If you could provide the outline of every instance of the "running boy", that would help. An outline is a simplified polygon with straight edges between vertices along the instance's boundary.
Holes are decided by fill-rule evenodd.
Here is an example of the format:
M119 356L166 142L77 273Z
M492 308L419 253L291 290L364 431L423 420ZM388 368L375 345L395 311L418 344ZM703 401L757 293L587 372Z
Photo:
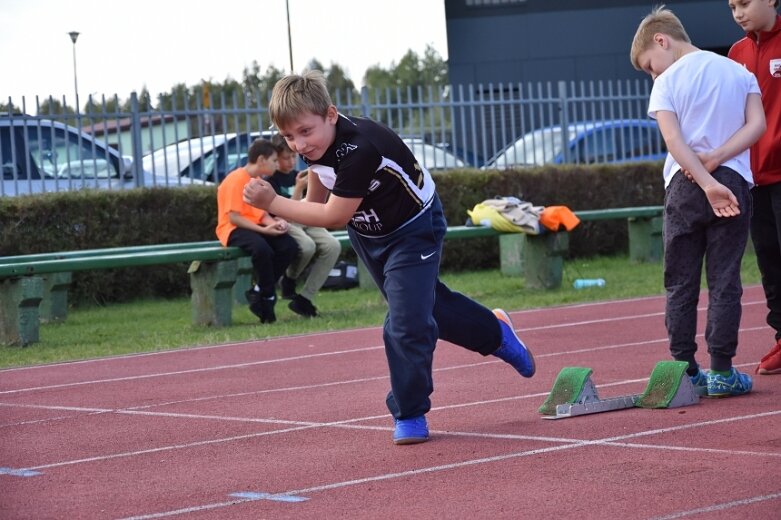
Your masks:
M775 345L761 360L756 370L758 374L781 374L781 16L777 11L779 0L728 0L734 20L746 33L746 37L735 43L730 50L728 56L745 67L756 76L761 91L768 131L751 147L751 166L755 186L751 191L753 207L750 223L751 234L768 308L767 322L775 331Z
M389 365L391 386L386 403L395 421L394 444L411 444L428 441L429 433L425 415L431 407L433 353L438 337L486 356L492 354L509 363L525 378L535 374L534 357L517 336L508 315L500 309L492 311L461 294L450 290L438 278L443 241L447 226L431 175L420 165L404 142L390 129L374 121L340 114L332 103L321 71L310 71L301 76L290 75L277 82L273 90L269 108L270 117L293 151L302 155L311 168L306 200L296 201L277 196L269 183L255 179L244 188L244 201L305 225L339 228L346 225L352 245L368 269L387 302L388 310L384 325L385 349Z
M287 233L294 238L301 252L287 269L280 282L282 298L291 299L288 307L297 314L308 317L317 317L317 310L313 303L315 296L327 279L341 252L340 242L324 227L306 226L291 222ZM277 151L278 169L270 176L265 178L273 187L277 194L296 200L302 199L308 183L308 171L299 172L294 169L296 156L281 135L277 134L271 139ZM296 294L296 282L308 266L309 270L300 293Z
M277 165L277 153L271 142L265 139L256 139L250 146L248 153L248 164L229 173L219 185L217 193L218 213L217 236L223 246L236 246L249 253L252 261L255 280L255 286L246 292L250 310L264 323L271 323L277 320L274 310L276 300L275 283L298 253L298 247L294 239L287 234L288 224L285 220L273 217L265 211L253 207L245 203L242 198L244 186L253 178L273 173Z
M664 280L667 296L665 318L672 358L689 363L688 373L696 386L707 386L708 396L725 397L749 393L752 387L751 376L738 372L731 364L736 353L741 311L740 264L747 240L751 205L749 190L752 184L748 149L766 129L758 85L754 76L730 59L696 48L691 42L679 19L663 5L653 10L639 25L631 47L631 61L634 67L649 74L654 80L649 102L648 115L656 119L669 151L664 167L665 194L663 231L664 247ZM709 298L705 338L710 356L710 370L706 376L695 361L697 308L703 259L705 259ZM691 175L693 183L687 179L685 171Z

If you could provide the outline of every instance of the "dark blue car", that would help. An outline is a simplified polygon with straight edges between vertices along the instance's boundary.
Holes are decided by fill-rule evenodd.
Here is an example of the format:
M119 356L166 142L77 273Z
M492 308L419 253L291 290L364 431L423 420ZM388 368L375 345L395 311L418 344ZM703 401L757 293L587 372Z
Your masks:
M579 122L570 124L565 132L560 125L542 128L527 133L485 163L484 169L500 169L548 164L575 163L591 164L596 163L617 163L661 160L666 156L667 150L655 121L650 119L621 119L614 120Z

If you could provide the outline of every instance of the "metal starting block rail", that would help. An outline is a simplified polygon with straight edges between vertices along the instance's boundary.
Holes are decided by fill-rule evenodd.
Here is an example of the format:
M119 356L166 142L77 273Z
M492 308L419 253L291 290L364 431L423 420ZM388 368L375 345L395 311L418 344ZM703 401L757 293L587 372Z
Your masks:
M584 367L566 367L561 370L554 383L553 389L539 410L543 419L554 420L637 407L648 408L674 408L696 404L702 392L695 389L686 373L687 363L675 361L663 361L656 364L644 393L605 399L600 399L595 386L591 379L592 369Z

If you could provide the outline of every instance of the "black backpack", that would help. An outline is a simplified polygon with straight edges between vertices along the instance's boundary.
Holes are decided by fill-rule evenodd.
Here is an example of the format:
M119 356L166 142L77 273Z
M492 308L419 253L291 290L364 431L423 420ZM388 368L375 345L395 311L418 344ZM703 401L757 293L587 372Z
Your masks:
M358 272L356 263L350 263L343 261L338 261L331 270L327 279L321 289L332 290L350 289L359 285Z

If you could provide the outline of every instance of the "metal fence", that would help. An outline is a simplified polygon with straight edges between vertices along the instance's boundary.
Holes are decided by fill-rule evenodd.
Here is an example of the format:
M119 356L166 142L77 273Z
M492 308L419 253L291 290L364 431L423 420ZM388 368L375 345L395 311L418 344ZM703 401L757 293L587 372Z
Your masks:
M400 134L425 167L433 171L457 168L500 169L550 163L594 163L660 159L666 150L654 122L645 114L651 85L646 81L600 82L581 83L569 82L521 84L434 86L340 93L334 93L334 103L344 114L368 117L383 122ZM144 186L173 186L217 182L246 159L246 151L253 138L273 135L267 112L267 101L255 94L227 97L173 96L169 100L173 110L143 110L135 93L131 95L127 110L109 110L106 101L89 99L85 110L74 114L53 113L45 108L60 104L36 98L31 105L23 98L20 105L22 114L0 114L0 161L3 167L2 196L84 188L121 189Z

